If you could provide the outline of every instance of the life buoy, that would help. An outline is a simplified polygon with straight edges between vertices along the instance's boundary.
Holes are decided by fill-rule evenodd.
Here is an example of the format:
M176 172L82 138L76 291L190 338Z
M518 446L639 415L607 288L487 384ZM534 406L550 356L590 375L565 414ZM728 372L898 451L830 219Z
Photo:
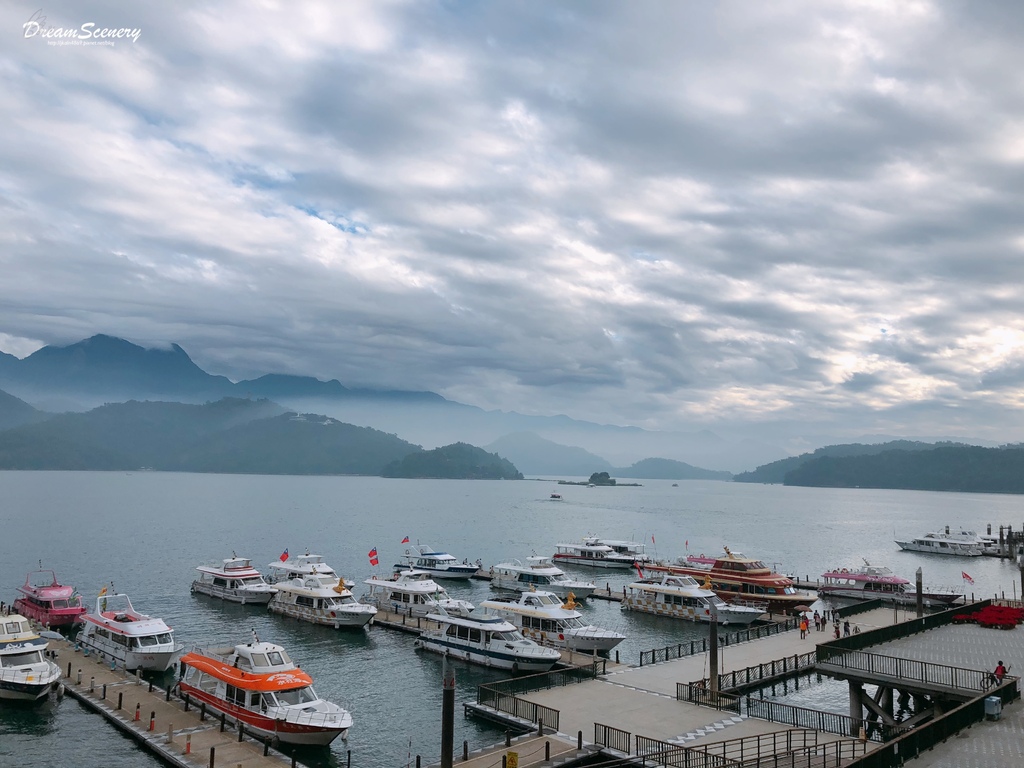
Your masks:
M705 609L705 614L710 616L710 609Z
M330 615L332 618L336 618L336 612L332 611L331 610Z
M559 637L559 640L564 641L565 639L564 634L560 633L558 637Z

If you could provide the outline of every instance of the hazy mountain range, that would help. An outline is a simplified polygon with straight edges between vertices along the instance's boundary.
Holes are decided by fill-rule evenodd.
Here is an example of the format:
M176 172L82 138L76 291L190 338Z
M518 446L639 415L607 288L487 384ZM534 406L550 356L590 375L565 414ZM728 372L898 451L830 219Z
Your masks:
M276 373L237 382L204 371L176 344L166 349L146 349L119 338L100 335L66 346L47 346L22 359L0 352L0 389L43 411L83 411L105 403L150 400L199 404L227 397L265 397L299 413L321 413L346 423L373 428L398 435L414 443L432 447L461 442L485 446L510 433L531 432L548 441L568 446L586 446L585 450L604 457L604 464L595 466L567 463L581 471L542 470L552 474L583 474L656 456L717 470L740 471L789 455L781 446L753 441L731 441L706 430L691 432L662 432L593 423L562 416L529 416L512 412L488 411L452 401L432 392L347 388L338 380L323 381L307 376Z

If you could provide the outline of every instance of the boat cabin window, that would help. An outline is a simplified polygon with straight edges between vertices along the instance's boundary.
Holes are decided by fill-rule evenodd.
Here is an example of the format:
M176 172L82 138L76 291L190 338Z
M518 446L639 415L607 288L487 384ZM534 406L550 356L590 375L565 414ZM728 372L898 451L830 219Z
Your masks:
M171 635L168 633L163 633L159 635L143 636L133 639L137 642L139 647L150 647L163 644L171 644Z
M283 665L289 662L287 655L282 652L274 651L270 651L267 655L271 665L276 666Z
M12 634L23 632L28 632L29 630L27 623L19 622L7 622L5 625L5 629L7 633Z
M251 656L252 664L257 667L264 667L268 666L268 660L266 654L258 653L252 653Z
M247 698L247 692L243 689L236 688L235 686L227 685L225 698L230 702L240 706L246 706Z
M8 668L19 667L42 662L41 652L37 650L15 654L6 654L0 657L0 667Z
M65 599L55 599L52 603L52 608L68 608L68 601Z
M496 632L492 633L492 639L496 640L513 641L523 640L523 636L518 632L514 631L512 632Z
M311 703L317 701L316 696L311 687L306 687L283 691L276 692L276 698L279 703L284 706L291 706Z
M105 639L109 639L110 635L108 630L100 628L95 631L96 636L101 637Z
M477 628L473 628L460 625L450 624L446 632L447 636L461 640L476 643L480 643L482 638L481 630Z
M250 699L250 708L257 709L261 707L262 703L262 698L260 692L251 692Z
M296 605L307 607L314 607L314 602L313 598L306 596L302 595L298 595L295 599Z
M128 638L125 636L114 632L111 636L112 641L116 644L122 646L128 646Z
M216 586L223 587L227 586L227 582L224 578L215 577L213 580L213 584Z

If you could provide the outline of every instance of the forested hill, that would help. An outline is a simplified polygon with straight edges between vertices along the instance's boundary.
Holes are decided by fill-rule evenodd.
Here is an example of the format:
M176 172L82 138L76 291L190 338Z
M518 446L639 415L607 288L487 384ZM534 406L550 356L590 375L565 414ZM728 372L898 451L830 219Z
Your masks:
M820 487L849 487L1024 494L1024 449L1020 446L989 448L973 446L941 446L928 450L889 450L871 455L844 456L823 456L806 461L784 475L785 485Z
M826 446L818 449L813 452L791 457L760 466L755 470L738 474L732 478L736 482L769 483L781 484L786 482L786 475L810 461L825 457L836 458L870 455L876 455L892 450L915 451L930 450L942 446L969 447L956 443L928 443L916 441L897 440L878 444L845 444Z

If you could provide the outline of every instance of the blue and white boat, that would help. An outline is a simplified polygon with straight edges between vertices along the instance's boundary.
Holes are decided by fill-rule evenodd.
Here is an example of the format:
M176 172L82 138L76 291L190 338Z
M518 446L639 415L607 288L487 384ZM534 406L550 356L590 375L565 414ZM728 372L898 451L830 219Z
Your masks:
M461 563L453 556L446 552L436 551L428 545L408 545L402 558L405 562L393 566L397 572L412 569L429 573L433 578L456 579L469 579L481 568L481 563L470 563L465 559Z
M523 636L513 624L501 617L478 609L466 617L451 616L442 610L428 616L428 620L438 623L439 628L424 630L416 641L415 647L485 666L511 670L515 672L544 672L550 670L560 659L559 651L541 646Z
M13 613L5 616L0 614L0 699L35 701L60 690L61 669L45 655L48 642L31 629L29 620L20 614Z

